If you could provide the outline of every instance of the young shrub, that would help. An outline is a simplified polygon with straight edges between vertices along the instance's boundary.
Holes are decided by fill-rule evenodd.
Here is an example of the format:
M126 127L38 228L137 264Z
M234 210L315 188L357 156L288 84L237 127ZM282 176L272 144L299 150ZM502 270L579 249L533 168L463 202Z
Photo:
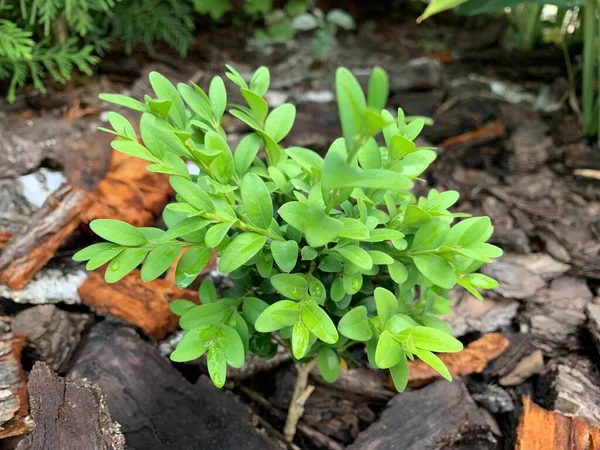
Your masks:
M450 381L451 375L435 353L458 352L463 347L440 316L450 312L449 292L457 283L481 299L478 289L494 288L496 281L475 271L503 251L487 242L493 230L488 217L468 217L448 210L460 198L456 191L439 192L433 188L426 197L417 198L409 191L436 156L434 149L418 147L415 141L425 124L424 118L407 119L400 108L396 118L384 108L388 97L388 76L380 67L372 71L366 95L349 69L339 68L336 75L336 90L343 136L333 142L324 158L308 148L282 146L295 120L295 106L286 103L270 111L264 96L271 82L268 69L261 66L248 82L229 65L226 76L239 88L246 105L231 104L228 112L253 130L231 151L221 120L228 104L224 79L215 76L207 93L193 83L174 86L158 72L149 76L157 98L147 96L144 103L121 95L105 94L102 99L142 112L139 143L131 123L115 112L109 115L116 150L149 161L148 171L168 173L177 201L168 205L162 215L168 229L138 228L117 220L94 220L90 228L107 242L92 245L74 255L74 260L86 260L89 271L107 263L106 280L114 283L141 264L142 279L149 281L161 276L184 250L176 269L176 285L185 289L199 276L214 248L219 256L218 270L231 276L235 284L218 299L213 283L205 280L200 287L201 306L182 299L170 305L185 333L171 357L175 361L192 361L207 352L208 368L215 386L223 387L228 366L242 367L249 351L268 359L276 352L276 340L287 344L297 361L317 361L324 380L336 380L347 348L358 343L365 343L370 364L375 368L389 369L399 392L407 386L408 361L418 357Z

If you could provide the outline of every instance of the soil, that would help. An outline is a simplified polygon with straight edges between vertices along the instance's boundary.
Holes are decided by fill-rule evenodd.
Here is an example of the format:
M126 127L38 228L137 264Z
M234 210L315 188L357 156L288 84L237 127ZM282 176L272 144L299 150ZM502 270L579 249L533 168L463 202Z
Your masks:
M506 255L483 270L501 282L481 303L463 290L452 292L453 310L449 320L457 337L470 346L468 352L447 363L457 378L451 385L416 365L407 393L394 394L386 373L353 363L332 386L312 372L310 383L315 385L299 424L294 444L303 449L421 449L600 448L600 414L600 148L581 135L580 121L568 103L568 85L560 51L548 46L525 55L500 44L506 25L502 20L429 21L419 26L401 7L389 15L370 10L355 33L341 35L327 61L315 61L305 36L283 46L248 48L246 29L209 27L204 29L185 60L161 50L154 55L112 53L99 65L97 73L51 89L45 97L26 89L12 106L0 100L0 308L2 319L0 364L10 364L10 375L1 370L0 435L4 448L44 448L43 429L63 440L76 426L97 437L99 447L83 441L76 448L123 448L156 449L288 448L281 433L294 386L295 368L284 351L268 362L252 359L245 369L232 373L223 393L207 383L204 361L173 365L165 358L179 337L176 321L167 312L172 298L198 299L194 290L175 290L172 275L145 286L136 273L110 288L95 274L90 275L69 256L93 240L86 225L96 217L119 217L141 226L160 222L157 217L171 195L163 177L146 174L136 161L111 154L110 139L96 130L112 107L97 99L100 92L126 92L141 99L149 89L147 74L156 69L175 82L193 80L203 87L230 62L244 74L263 64L271 67L272 91L268 99L273 107L287 100L298 105L297 122L285 144L309 147L323 153L340 132L332 83L336 66L348 66L363 83L372 65L383 66L390 75L390 108L403 107L407 115L427 115L435 120L419 139L438 148L438 158L416 191L455 189L462 195L457 210L491 217L496 229L491 241L504 249ZM58 423L43 408L45 400L59 411L70 401L55 390L83 391L91 408L84 415L57 413ZM237 141L248 131L232 120L225 123L231 142ZM30 372L36 361L44 362L67 380L55 379L46 365ZM554 435L542 436L545 423L554 423ZM23 389L29 376L30 414ZM362 349L356 349L356 362L365 360Z

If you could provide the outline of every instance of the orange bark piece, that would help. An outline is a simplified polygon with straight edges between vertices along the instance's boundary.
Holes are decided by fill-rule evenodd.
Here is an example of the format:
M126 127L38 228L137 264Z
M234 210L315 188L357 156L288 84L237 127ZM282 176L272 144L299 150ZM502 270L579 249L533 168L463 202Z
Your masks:
M475 130L456 136L448 138L439 144L439 147L447 151L453 147L460 146L473 142L486 141L493 138L500 137L504 137L506 134L506 130L502 122L497 121L486 125L485 125Z
M439 356L446 366L453 377L468 375L474 373L482 373L490 361L496 358L506 350L510 344L509 340L499 333L488 333L470 344L462 351L457 353L441 354ZM417 388L431 383L442 378L435 370L421 360L417 360L409 362L409 373L408 388ZM389 378L390 387L393 389L393 381Z
M175 288L173 284L163 279L159 279L146 283L141 280L140 270L138 268L118 282L111 284L105 282L101 271L91 272L85 282L77 289L82 302L102 313L110 314L138 327L151 337L157 340L164 338L166 334L175 330L178 322L178 317L169 311L170 302L177 299L186 299L199 304L198 295L196 291Z
M576 417L568 417L553 411L549 411L532 402L529 397L523 397L523 412L518 425L515 450L561 450L565 449L576 450L600 450L600 428L588 425L582 420Z
M56 251L75 230L79 227L82 213L89 206L89 200L86 193L81 189L65 184L56 191L47 199L42 208L34 213L28 226L20 232L14 234L10 240L3 246L3 251L0 257L0 283L5 284L15 290L22 289L33 277L54 255Z
M24 336L9 332L0 336L0 347L2 351L0 355L0 363L3 368L2 380L3 390L10 391L12 397L18 400L14 406L13 415L10 419L0 425L0 439L14 436L18 436L29 432L28 419L29 409L28 402L26 378L21 363L21 356L22 350L25 344ZM9 412L3 409L4 414Z

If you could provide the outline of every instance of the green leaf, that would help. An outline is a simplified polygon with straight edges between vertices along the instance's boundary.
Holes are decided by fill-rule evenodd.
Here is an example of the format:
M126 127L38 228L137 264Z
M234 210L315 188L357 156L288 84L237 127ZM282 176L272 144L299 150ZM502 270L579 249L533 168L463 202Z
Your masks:
M149 77L150 83L159 100L167 100L172 102L173 106L169 114L169 116L176 126L181 129L185 129L187 121L187 117L184 103L180 95L175 87L166 77L157 72L150 72Z
M141 270L141 277L144 282L148 282L157 278L165 272L172 265L179 255L181 248L181 246L177 244L163 244L150 251L145 260Z
M308 301L303 304L301 312L302 320L310 332L314 334L318 338L324 342L330 344L335 344L338 340L339 336L335 326L327 313L314 301Z
M145 258L149 250L144 248L126 248L114 258L108 266L105 272L105 281L108 283L113 283L118 281L136 268Z
M241 89L240 91L248 104L253 114L254 119L262 126L265 122L267 116L268 110L268 106L266 102L262 97L251 91L246 89Z
M209 96L213 114L217 122L220 122L225 110L227 102L227 94L225 86L223 81L220 76L215 76L211 81L209 88Z
M273 286L279 293L288 298L293 299L301 299L306 296L308 289L308 282L303 276L296 274L275 274L270 280Z
M394 259L386 253L385 253L381 251L373 250L369 250L368 253L374 265L387 265L392 264L394 263Z
M170 311L176 315L181 316L190 309L198 305L191 301L183 299L179 299L171 302L169 306Z
M423 128L425 124L425 120L422 118L416 118L406 125L405 129L404 134L406 138L412 141L419 135Z
M324 162L322 157L315 152L309 149L301 147L291 147L285 150L288 156L289 156L306 170L312 173L320 173L322 171Z
M378 368L384 369L392 367L399 363L405 357L402 345L396 341L391 333L387 331L383 331L380 336L376 347L375 360Z
M353 17L347 12L341 9L335 8L328 12L326 18L328 23L334 24L346 30L353 30L356 26Z
M336 381L339 376L340 368L340 364L339 357L336 351L330 347L325 346L320 348L317 356L318 366L321 375L325 381L332 383Z
M417 349L416 354L421 360L431 367L437 372L444 378L448 381L452 381L452 376L444 364L442 360L433 353L429 351L421 349Z
M407 177L412 179L421 175L437 157L436 152L429 150L418 150L407 155L402 159L394 162L391 169Z
M254 325L256 321L263 311L268 308L269 304L260 299L253 297L247 297L243 300L242 309L244 317L250 324Z
M267 134L277 143L284 139L290 131L294 123L296 112L294 105L290 104L283 104L276 108L267 116L264 128L265 133Z
M390 367L390 372L395 387L398 392L402 392L406 389L408 381L409 373L408 361L404 354L399 363L394 366Z
M370 270L373 265L371 258L367 251L357 245L349 245L342 247L338 248L337 246L334 250L347 260L352 263L364 270Z
M412 252L435 249L441 245L449 229L448 221L443 218L436 217L423 224L415 234L411 248Z
M288 273L295 267L298 256L298 246L297 241L289 240L287 241L273 241L271 244L271 250L274 260L282 271Z
M298 360L302 359L308 351L310 346L310 332L301 320L295 323L293 327L292 338L292 350L294 357Z
M368 98L367 102L368 106L380 110L385 108L389 90L389 82L387 73L380 67L375 67L372 71L369 79L368 92Z
M214 303L218 300L215 286L212 280L206 277L201 283L199 289L199 296L201 303L205 304L210 303Z
M234 270L242 266L258 253L264 246L266 242L266 237L253 232L245 232L247 233L240 234L231 241L221 255L219 263L219 270L223 273L230 273Z
M362 127L363 113L366 107L366 100L360 84L348 69L344 68L338 68L336 72L336 93L340 119L343 135L349 148L353 148L355 144L355 136L358 136Z
M357 155L360 166L364 169L381 169L382 165L382 159L381 152L377 143L375 139L371 137L366 144L361 147L358 151Z
M400 285L406 281L408 277L408 272L405 266L400 261L394 260L393 264L388 265L388 271L392 280L396 283Z
M374 292L375 301L379 318L382 326L384 326L387 321L391 317L397 312L398 308L398 300L394 294L385 288L377 287Z
M222 241L229 231L233 224L230 222L224 222L226 223L217 224L210 227L206 233L205 238L205 242L208 247L213 248L217 247Z
M130 140L116 139L111 142L111 147L121 153L139 158L148 161L152 162L156 162L157 160L147 148L137 142Z
M224 325L221 329L219 337L222 341L220 346L224 353L227 363L233 367L240 368L244 365L246 357L243 341L237 331L230 326Z
M128 246L140 246L146 244L147 241L142 232L141 232L134 226L122 221L110 219L96 219L89 224L92 231L105 240L121 245Z
M301 250L301 254L302 260L313 260L318 256L318 252L312 247L308 246L304 246Z
M445 289L451 289L456 283L456 275L453 267L445 260L439 256L432 254L412 255L411 257L420 273L433 283Z
M235 169L238 176L241 177L247 172L258 153L261 140L259 136L255 133L251 133L243 138L238 145L233 156Z
M482 289L494 289L498 287L499 283L494 279L486 275L479 273L474 273L466 275L466 277L471 285L477 288Z
M339 219L342 223L344 227L337 236L352 239L361 240L365 240L369 238L370 233L368 228L360 221L356 219L348 218Z
M202 304L191 308L181 316L179 323L182 329L187 330L200 327L220 324L224 321L226 317L231 311L231 306L221 303L210 303L206 304Z
M324 285L321 280L311 275L307 275L308 283L309 293L312 298L320 304L324 303L326 299L326 290Z
M177 287L182 288L187 288L201 273L211 256L211 251L208 247L198 245L188 248L182 256L177 265L175 273L175 278Z
M414 143L403 136L399 135L395 135L391 137L390 148L390 160L392 161L400 159L415 151L416 147Z
M338 324L338 329L341 334L350 339L365 342L370 340L372 336L372 331L368 322L367 311L366 307L361 305L354 308L344 315Z
M399 231L391 229L380 228L371 230L368 238L363 240L366 242L373 242L392 241L403 238L404 234Z
M208 351L207 362L208 369L210 377L215 387L220 388L223 386L226 380L227 366L226 358L224 353L220 347L214 345L209 347Z
M271 197L268 189L262 179L254 173L250 172L243 177L241 187L241 196L243 205L250 221L255 225L264 229L268 229L273 219L273 207Z
M447 234L443 244L451 247L456 246L466 247L474 243L487 239L491 226L491 220L487 217L474 217L463 220L452 227Z
M147 112L148 110L145 104L137 100L127 96L119 94L100 94L99 97L101 100L121 106L137 111L142 112Z
M412 336L413 341L416 347L431 351L449 353L461 351L464 348L461 342L449 334L434 328L422 326L417 326L404 330L401 334L402 337Z
M188 203L196 209L202 212L214 212L214 205L209 195L198 185L188 180L175 176L171 176L169 180L172 187L183 200Z
M90 258L86 265L86 270L90 271L98 268L102 266L114 258L121 253L124 249L124 247L117 247L115 248L106 250L96 254Z
M421 16L417 20L418 23L434 15L449 9L451 9L464 3L469 0L432 0L427 7Z
M270 73L268 68L264 66L260 66L255 72L250 82L250 89L258 95L262 97L268 90L270 82Z
M119 253L122 249L122 248L112 243L102 242L104 243L99 243L93 244L79 251L73 255L72 259L76 261L85 261L90 259L93 257L103 253L107 251L119 250Z
M170 354L170 359L175 362L188 362L197 359L205 353L208 347L207 343L200 338L198 329L186 332L180 341L179 341L175 350Z
M335 302L339 302L344 298L346 294L342 277L338 277L333 280L331 287L330 292L331 299Z
M256 330L261 333L267 333L279 330L287 326L293 326L296 322L299 316L299 304L290 300L280 300L264 310L257 319L254 325Z

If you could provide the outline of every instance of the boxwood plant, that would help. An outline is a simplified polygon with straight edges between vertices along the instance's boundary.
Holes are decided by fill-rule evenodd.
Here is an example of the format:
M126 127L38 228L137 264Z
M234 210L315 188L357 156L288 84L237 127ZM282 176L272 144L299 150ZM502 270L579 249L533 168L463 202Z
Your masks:
M295 120L295 106L286 103L271 110L264 98L270 83L269 69L261 66L248 82L233 68L228 66L227 78L238 88L245 105L229 103L223 78L213 77L208 93L193 83L174 86L158 72L149 75L155 95L142 102L120 95L102 95L106 101L142 112L138 135L125 117L112 111L108 116L114 136L113 149L148 161L147 170L168 174L177 198L162 213L167 229L136 227L117 220L94 220L89 227L106 242L93 244L73 256L93 270L106 264L105 281L114 283L140 265L144 282L158 278L178 259L175 275L177 286L187 288L200 274L214 249L218 253L218 271L231 276L234 284L218 298L213 284L206 280L200 284L200 305L181 299L170 304L185 333L170 358L179 362L193 360L207 352L208 372L217 388L225 384L227 366L242 367L249 351L267 358L273 355L279 342L287 345L298 362L317 360L323 379L334 382L350 346L364 342L371 367L389 369L399 392L407 386L409 361L418 357L450 381L450 373L435 353L458 352L463 347L440 316L450 312L449 290L458 284L481 299L478 289L494 288L496 281L475 271L491 259L501 255L501 249L487 243L493 230L488 217L469 217L448 211L459 198L458 192L430 190L427 197L415 198L410 189L436 157L434 148L418 147L414 141L426 123L423 118L407 118L400 108L395 118L385 107L388 94L387 72L377 67L371 73L366 94L350 71L341 67L336 74L336 93L343 136L333 142L323 158L311 149L282 145ZM245 123L251 131L232 150L221 121L228 106L230 114Z

